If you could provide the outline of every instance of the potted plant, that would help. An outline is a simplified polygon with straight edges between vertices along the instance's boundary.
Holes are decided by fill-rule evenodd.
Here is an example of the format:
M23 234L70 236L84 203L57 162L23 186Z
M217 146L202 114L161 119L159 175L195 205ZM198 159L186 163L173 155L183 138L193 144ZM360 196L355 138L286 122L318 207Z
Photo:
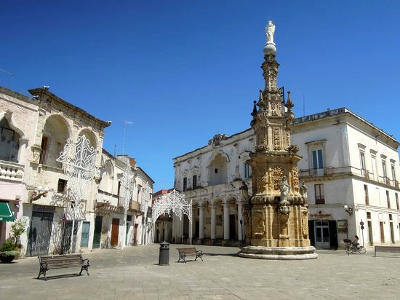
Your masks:
M25 232L27 223L26 219L22 219L22 218L14 222L11 226L11 235L3 244L0 248L0 261L3 262L8 263L12 262L15 258L19 256L21 248L22 247L20 241L20 236Z
M17 250L17 247L15 242L13 238L8 238L3 244L1 248L0 249L0 261L4 263L11 263L19 253Z
M20 218L11 225L11 234L15 244L16 249L14 249L20 251L22 247L22 246L20 242L20 236L25 232L27 225L27 220L24 218Z

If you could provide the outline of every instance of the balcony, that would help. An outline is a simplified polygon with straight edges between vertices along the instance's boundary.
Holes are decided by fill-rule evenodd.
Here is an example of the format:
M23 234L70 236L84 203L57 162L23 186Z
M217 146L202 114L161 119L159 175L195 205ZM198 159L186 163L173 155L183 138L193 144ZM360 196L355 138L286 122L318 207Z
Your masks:
M133 201L130 203L130 207L129 209L133 211L137 211L137 212L141 211L141 206L137 201Z
M0 160L0 180L5 180L17 182L22 182L24 173L24 166L14 162Z

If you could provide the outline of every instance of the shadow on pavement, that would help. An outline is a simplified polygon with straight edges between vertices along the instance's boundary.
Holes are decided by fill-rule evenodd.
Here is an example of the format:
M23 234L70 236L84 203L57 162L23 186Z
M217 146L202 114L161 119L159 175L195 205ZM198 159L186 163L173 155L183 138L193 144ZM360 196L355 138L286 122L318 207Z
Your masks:
M83 277L83 275L79 275L78 273L73 273L75 274L66 274L50 276L47 276L47 281L50 280L59 279L75 277ZM34 277L33 279L46 281L46 280L42 275L40 278Z
M210 256L229 256L233 257L238 255L239 252L235 253L215 253L203 252L203 255Z

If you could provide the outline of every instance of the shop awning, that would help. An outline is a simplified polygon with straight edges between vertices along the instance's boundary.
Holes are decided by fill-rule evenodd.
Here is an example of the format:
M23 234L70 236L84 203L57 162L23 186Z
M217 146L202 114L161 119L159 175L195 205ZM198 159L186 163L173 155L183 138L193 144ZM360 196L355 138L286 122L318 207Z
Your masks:
M7 221L13 222L14 220L14 216L10 209L9 204L8 202L0 202L0 221L8 222Z

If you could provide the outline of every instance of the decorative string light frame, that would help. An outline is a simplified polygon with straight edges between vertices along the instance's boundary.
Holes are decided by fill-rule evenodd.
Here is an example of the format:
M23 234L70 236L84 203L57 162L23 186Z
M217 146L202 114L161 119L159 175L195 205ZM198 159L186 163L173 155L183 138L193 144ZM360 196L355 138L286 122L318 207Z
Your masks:
M98 168L96 166L96 152L95 148L91 146L90 142L85 135L77 136L76 142L72 139L68 139L64 148L64 150L56 160L58 162L62 163L62 169L68 178L67 187L67 193L70 204L69 212L72 217L72 229L70 245L70 252L72 252L73 240L73 235L77 214L83 217L84 213L80 211L82 209L81 202L82 198L84 198L89 186L93 181L98 172Z
M158 217L164 214L170 214L168 215L174 214L182 221L183 215L187 215L189 222L189 231L191 236L192 220L192 199L189 203L185 198L185 194L181 193L174 189L172 192L159 196L154 204L152 209L153 215L153 228Z

